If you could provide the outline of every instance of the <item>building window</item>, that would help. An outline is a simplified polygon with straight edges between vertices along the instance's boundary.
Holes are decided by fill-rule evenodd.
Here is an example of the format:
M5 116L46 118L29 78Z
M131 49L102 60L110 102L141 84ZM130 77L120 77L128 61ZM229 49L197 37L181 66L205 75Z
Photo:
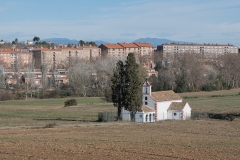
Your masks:
M145 100L147 100L147 97L145 97Z
M148 105L148 102L145 102L145 105Z
M178 115L176 114L178 113L174 113L174 116Z

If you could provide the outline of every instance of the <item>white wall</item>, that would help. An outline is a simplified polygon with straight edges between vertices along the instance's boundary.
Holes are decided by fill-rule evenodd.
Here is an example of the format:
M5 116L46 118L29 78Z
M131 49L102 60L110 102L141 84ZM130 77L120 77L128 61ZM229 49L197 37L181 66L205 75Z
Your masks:
M173 100L171 101L157 102L157 120L163 120L168 119L168 111L167 111L169 107L172 102L182 102L182 100Z
M135 122L155 122L155 112L146 112L148 113L141 112L137 112L135 115Z
M192 118L191 117L191 109L188 103L187 102L183 110L183 118L184 120Z
M181 115L182 111L178 110L168 110L168 119L179 120L183 119L181 117Z
M125 121L131 121L130 112L126 110L122 110L122 120Z
M135 122L144 122L143 116L144 118L144 113L142 112L136 112L135 117Z
M155 102L151 97L150 95L146 95L146 94L142 96L144 98L142 99L143 105L146 105L145 102L147 102L147 107L148 106L155 110ZM147 97L147 100L145 100L145 97Z
M143 96L145 94L151 95L151 86L147 86L149 85L145 82L144 83L142 86L142 92Z

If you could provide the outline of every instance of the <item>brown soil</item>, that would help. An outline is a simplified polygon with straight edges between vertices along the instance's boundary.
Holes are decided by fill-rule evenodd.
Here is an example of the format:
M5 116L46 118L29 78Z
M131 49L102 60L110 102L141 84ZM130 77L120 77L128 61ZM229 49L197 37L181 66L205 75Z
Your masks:
M211 120L205 120L173 121L168 121L144 124L119 122L111 123L80 123L75 126L55 126L55 128L43 128L33 129L29 128L25 129L18 128L4 129L0 129L0 159L78 159L125 159L123 160L150 159L207 159L240 159L240 118L233 121Z

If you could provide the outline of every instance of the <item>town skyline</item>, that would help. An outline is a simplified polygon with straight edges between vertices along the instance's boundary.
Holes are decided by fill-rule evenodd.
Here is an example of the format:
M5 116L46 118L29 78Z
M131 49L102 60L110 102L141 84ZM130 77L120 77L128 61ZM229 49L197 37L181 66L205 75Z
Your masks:
M240 21L237 17L237 14L240 10L240 2L235 0L230 0L226 4L224 0L214 1L188 1L188 0L180 2L176 0L164 1L152 0L148 1L140 0L133 0L129 2L127 0L117 1L106 0L101 2L94 0L88 2L73 0L69 2L58 1L54 0L49 2L45 0L41 1L33 1L21 0L23 1L11 0L10 2L6 0L1 0L0 17L2 22L0 28L0 39L7 41L12 41L17 37L19 41L32 40L33 36L38 36L42 39L55 38L66 38L79 40L94 41L100 40L113 43L120 42L130 42L136 39L148 37L155 38L164 39L164 38L176 41L181 41L199 43L220 43L225 44L229 43L240 47L240 42L239 38L240 32Z

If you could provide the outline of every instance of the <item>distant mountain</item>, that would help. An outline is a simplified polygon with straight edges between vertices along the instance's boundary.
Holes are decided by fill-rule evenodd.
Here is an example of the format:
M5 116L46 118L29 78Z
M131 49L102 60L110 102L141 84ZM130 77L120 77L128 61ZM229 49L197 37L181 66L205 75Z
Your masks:
M54 43L55 44L77 44L80 42L77 40L73 40L75 39L71 40L66 38L51 38L47 39L44 39L39 41L44 41L49 42L50 41Z
M159 45L167 43L181 43L179 44L188 43L193 43L191 42L187 42L177 41L166 39L151 38L142 38L138 39L132 42L147 42L151 44L155 47L157 47Z
M191 42L187 42L177 41L166 39L150 38L142 38L138 39L132 42L147 42L151 44L156 47L159 45L167 43L193 43ZM49 39L44 39L39 41L44 41L48 42L50 41L54 43L55 44L78 44L79 42L78 40L72 39L73 40L66 38L47 38ZM95 41L94 41L98 46L102 44L105 44L109 42L105 42L101 40L97 40Z
M108 43L100 40L95 40L97 41L93 41L99 46L102 44L104 44Z

